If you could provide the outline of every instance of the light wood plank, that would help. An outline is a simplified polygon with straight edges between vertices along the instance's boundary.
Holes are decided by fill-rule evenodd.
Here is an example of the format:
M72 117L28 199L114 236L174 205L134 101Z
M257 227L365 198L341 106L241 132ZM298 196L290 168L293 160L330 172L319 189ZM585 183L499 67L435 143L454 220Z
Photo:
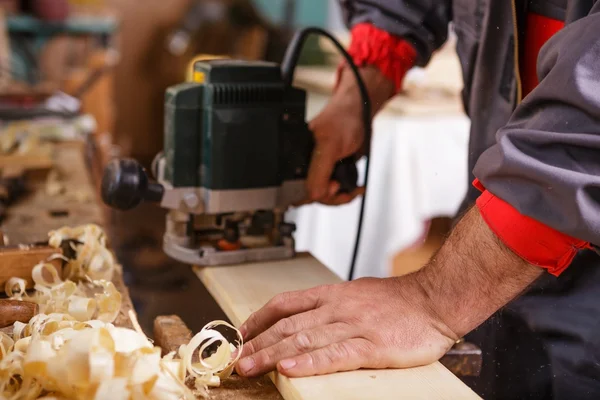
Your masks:
M404 398L417 400L454 399L476 399L480 398L449 371L439 363L417 368L398 370L363 370L316 377L290 379L276 373L270 375L281 394L287 400L324 399L397 399ZM234 325L240 326L252 313L260 308L275 295L282 292L305 289L324 284L331 284L341 282L339 278L313 257L305 253L291 260L221 267L195 268L197 274Z

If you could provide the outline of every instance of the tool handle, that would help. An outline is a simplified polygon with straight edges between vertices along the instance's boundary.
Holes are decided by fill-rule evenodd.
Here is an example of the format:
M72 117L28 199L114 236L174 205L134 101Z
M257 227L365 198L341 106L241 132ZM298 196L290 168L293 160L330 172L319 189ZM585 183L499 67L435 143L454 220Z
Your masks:
M105 169L102 180L101 189L102 198L105 204L116 209L125 211L138 206L142 201L155 202L160 202L164 193L164 188L161 184L150 182L146 171L140 163L132 159L114 159L109 162Z
M334 169L331 180L338 182L340 186L338 193L350 193L355 190L358 186L358 172L354 158L355 157L347 157L337 163Z
M16 321L27 323L38 313L39 308L37 304L31 302L14 300L0 299L0 328L4 328L13 325Z

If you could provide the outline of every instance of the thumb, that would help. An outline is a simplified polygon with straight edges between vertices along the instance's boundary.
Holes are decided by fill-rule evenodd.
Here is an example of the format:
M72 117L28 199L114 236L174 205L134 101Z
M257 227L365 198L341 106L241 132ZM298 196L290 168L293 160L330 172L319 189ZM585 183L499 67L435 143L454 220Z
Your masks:
M288 377L303 377L355 370L362 368L376 367L376 363L372 360L374 351L372 344L364 339L356 338L337 343L291 358L282 360L278 363L277 368L279 372Z
M322 140L316 144L313 152L307 179L307 189L310 200L318 201L328 196L329 192L329 183L334 169L339 157L338 152L338 148L333 141L327 140Z

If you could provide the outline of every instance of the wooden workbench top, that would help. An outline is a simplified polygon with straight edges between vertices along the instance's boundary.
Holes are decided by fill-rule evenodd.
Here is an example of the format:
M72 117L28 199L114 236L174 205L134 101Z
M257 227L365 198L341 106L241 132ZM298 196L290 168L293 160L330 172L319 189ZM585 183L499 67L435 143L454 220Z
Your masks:
M28 192L8 208L7 215L0 228L11 245L28 244L47 241L49 231L66 226L75 226L93 223L103 227L103 215L96 192L88 173L88 169L85 160L85 143L82 141L57 144L53 155L54 167L60 170L68 190L76 190L89 195L89 201L78 200L68 195L51 196L46 193L45 186L45 179L27 179ZM117 271L113 278L113 282L122 295L122 310L114 323L119 326L133 328L127 313L134 309L121 273Z
M46 193L45 187L46 183L45 179L27 179L27 192L9 207L6 217L1 226L4 233L8 237L10 245L47 241L49 231L66 226L73 226L93 223L103 226L103 217L97 194L90 180L85 160L85 142L69 142L55 145L53 157L54 166L64 177L60 180L65 182L69 191L76 190L89 196L89 201L79 201L68 195L61 195L51 196Z

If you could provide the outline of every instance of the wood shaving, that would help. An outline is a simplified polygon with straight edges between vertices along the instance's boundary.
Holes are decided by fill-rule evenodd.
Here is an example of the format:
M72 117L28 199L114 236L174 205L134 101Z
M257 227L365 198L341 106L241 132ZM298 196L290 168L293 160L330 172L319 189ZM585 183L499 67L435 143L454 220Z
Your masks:
M209 396L208 387L219 386L220 382L230 376L243 350L243 339L240 332L227 322L217 321L208 324L185 345L180 347L178 354L174 352L161 358L161 348L153 345L143 332L133 312L129 314L134 329L115 327L113 323L121 309L121 295L111 281L104 279L91 279L91 275L106 275L104 267L108 262L114 272L114 258L106 258L106 239L101 229L94 224L73 228L63 228L49 233L51 246L58 247L68 240L75 240L77 244L73 245L74 256L66 262L78 261L77 265L72 265L68 275L75 278L60 277L53 264L41 263L33 267L32 278L35 284L33 294L26 293L23 279L13 278L6 283L6 291L10 298L38 303L41 311L27 323L15 322L11 334L0 333L0 399L21 400L39 399L52 400L86 399L103 400L189 400ZM217 331L218 326L233 330L237 336L235 343L229 343L221 332ZM211 356L203 357L209 348L215 351ZM90 288L96 292L88 296ZM192 363L195 355L199 361Z
M66 263L65 271L65 278L79 280L86 279L111 281L116 268L119 268L113 255L106 246L106 236L103 230L98 226L94 224L72 227L64 227L49 233L49 244L51 247L58 248L66 241L70 241L70 247L77 255Z

